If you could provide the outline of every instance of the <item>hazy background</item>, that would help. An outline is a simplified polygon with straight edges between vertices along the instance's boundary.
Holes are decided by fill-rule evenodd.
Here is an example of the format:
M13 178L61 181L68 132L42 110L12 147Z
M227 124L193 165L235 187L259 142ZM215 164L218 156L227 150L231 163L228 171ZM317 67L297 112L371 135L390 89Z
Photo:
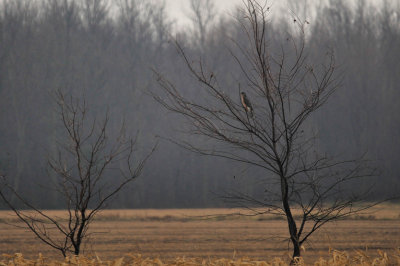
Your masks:
M227 1L217 1L215 6L203 5L200 14L207 19L200 23L191 8L189 2L169 0L162 5L162 1L128 0L114 1L112 6L103 0L54 0L20 1L1 1L0 10L0 170L6 173L17 191L42 208L62 208L63 202L53 189L56 176L47 173L47 158L57 154L57 141L63 141L63 130L52 94L57 88L79 97L84 91L89 101L90 110L100 117L108 107L110 114L110 126L116 136L118 125L124 117L131 136L137 135L140 146L139 157L147 153L158 140L158 149L146 166L142 176L118 195L109 207L118 208L149 208L225 206L218 196L231 189L240 189L262 198L262 188L259 184L266 176L263 172L224 160L199 156L181 149L164 139L171 137L180 138L179 131L185 126L179 117L165 111L149 95L149 91L158 91L151 68L157 69L191 96L198 96L198 84L189 75L170 40L171 36L178 39L191 57L195 59L202 58L227 89L237 88L238 69L226 49L230 37L247 44L234 17L238 14L233 7L224 17L219 17ZM356 0L349 5L346 0L328 0L322 1L289 2L283 7L272 3L269 33L272 47L278 47L293 27L293 13L308 21L306 48L311 58L320 56L330 48L334 50L339 72L343 74L343 86L314 118L312 126L320 138L318 148L323 151L339 155L345 158L365 154L380 168L380 174L376 181L376 195L383 196L400 190L400 105L400 34L399 1L381 1L381 5L370 5L368 1ZM175 10L183 6L183 15ZM202 144L203 138L192 138Z

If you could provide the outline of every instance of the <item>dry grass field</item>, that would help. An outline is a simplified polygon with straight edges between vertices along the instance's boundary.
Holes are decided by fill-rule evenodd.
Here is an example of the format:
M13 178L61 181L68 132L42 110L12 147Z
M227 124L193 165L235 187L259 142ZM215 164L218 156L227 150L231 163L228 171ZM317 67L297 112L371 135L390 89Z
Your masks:
M85 246L84 256L91 257L98 255L102 259L113 259L121 257L129 253L134 254L140 254L144 257L159 258L165 261L171 261L178 257L219 258L246 257L256 260L265 260L270 261L276 257L287 259L289 255L286 224L284 220L279 220L269 216L250 217L246 216L223 216L240 210L216 209L181 209L177 210L106 210L100 213L97 220L92 223L89 244ZM371 256L379 256L379 250L391 254L397 254L400 247L400 206L386 204L375 208L369 212L352 219L340 221L329 224L313 235L303 253L306 262L312 262L321 257L328 257L329 248L347 252L354 255L359 251L364 251ZM0 254L22 253L25 258L36 258L40 252L47 257L60 259L61 255L35 239L32 233L18 226L22 226L10 212L2 211L0 217ZM48 211L55 215L61 217L65 214L61 211Z

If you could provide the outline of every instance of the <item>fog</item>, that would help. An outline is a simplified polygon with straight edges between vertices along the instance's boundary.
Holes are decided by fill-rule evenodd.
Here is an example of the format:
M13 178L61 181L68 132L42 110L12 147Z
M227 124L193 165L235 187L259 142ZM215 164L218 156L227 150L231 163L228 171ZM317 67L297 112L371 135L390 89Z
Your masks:
M127 0L119 1L112 13L104 0L18 1L1 1L0 12L0 171L6 174L14 188L27 199L41 208L63 208L63 200L53 188L57 178L47 170L48 157L57 156L57 146L65 137L54 98L54 90L60 90L78 96L85 95L91 112L101 117L108 109L111 129L116 129L124 118L129 136L137 136L139 157L147 154L158 142L156 151L146 165L142 176L118 194L108 208L144 208L221 207L227 205L219 198L226 190L239 189L262 198L259 182L268 177L260 170L226 160L200 156L185 150L168 140L188 138L197 144L204 143L204 137L181 135L186 122L175 114L170 113L157 103L150 94L159 91L153 70L159 71L191 97L197 97L197 81L191 78L171 39L176 38L195 61L201 58L227 87L237 88L238 68L227 49L231 37L239 42L246 41L235 18L235 12L222 18L212 10L204 8L201 15L214 17L199 24L192 12L193 19L178 27L164 6L156 5L156 1ZM388 1L377 7L360 0L350 7L345 0L329 0L316 10L307 26L306 49L310 57L316 60L329 49L333 49L343 85L314 117L312 127L319 137L318 149L345 158L366 155L380 170L374 189L376 197L392 194L400 190L400 88L400 7ZM304 18L305 6L295 5L280 19L275 19L270 28L271 47L278 47L292 27L294 21L288 18L293 12ZM111 138L119 133L111 131ZM108 176L108 182L112 182L113 176Z

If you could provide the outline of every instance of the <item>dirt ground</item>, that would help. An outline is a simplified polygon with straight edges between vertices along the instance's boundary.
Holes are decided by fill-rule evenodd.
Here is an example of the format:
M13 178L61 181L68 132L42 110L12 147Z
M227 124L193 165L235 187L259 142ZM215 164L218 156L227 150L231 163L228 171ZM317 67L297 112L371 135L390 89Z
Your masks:
M269 260L275 257L289 257L288 251L289 243L287 239L287 226L284 220L277 220L267 216L259 217L225 216L220 214L239 212L239 210L215 209L192 209L188 210L104 210L90 228L90 239L84 248L86 257L97 254L101 258L110 259L122 256L128 253L139 253L145 256L164 259L173 258L180 256L193 257L223 257L228 258L245 256L257 259ZM330 248L345 251L353 252L367 249L369 254L374 255L380 250L390 253L400 248L400 206L394 205L385 205L352 220L339 221L329 224L313 235L308 244L304 246L303 256L306 260L313 261L317 258L327 256ZM60 258L60 254L37 240L30 231L15 226L22 226L10 213L3 211L0 216L0 253L12 254L20 251L27 258L34 258L40 253L48 257ZM48 212L55 216L62 216L65 212L59 211Z

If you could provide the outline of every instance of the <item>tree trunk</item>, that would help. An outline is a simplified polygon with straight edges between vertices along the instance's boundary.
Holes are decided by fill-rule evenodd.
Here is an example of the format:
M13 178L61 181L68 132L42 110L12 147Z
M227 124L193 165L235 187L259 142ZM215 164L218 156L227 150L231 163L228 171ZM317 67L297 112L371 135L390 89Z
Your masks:
M77 257L79 255L80 251L80 244L76 246L74 250L74 253Z
M287 181L285 177L281 176L281 184L282 202L285 214L287 219L290 238L293 244L293 254L291 264L294 263L294 258L296 257L300 257L300 244L298 240L297 233L297 228L296 223L291 212L290 206L289 204L288 189L288 185Z
M292 239L293 249L293 253L291 263L292 264L294 263L294 259L297 257L300 257L301 253L300 255L300 245L299 241L298 241L294 239Z

